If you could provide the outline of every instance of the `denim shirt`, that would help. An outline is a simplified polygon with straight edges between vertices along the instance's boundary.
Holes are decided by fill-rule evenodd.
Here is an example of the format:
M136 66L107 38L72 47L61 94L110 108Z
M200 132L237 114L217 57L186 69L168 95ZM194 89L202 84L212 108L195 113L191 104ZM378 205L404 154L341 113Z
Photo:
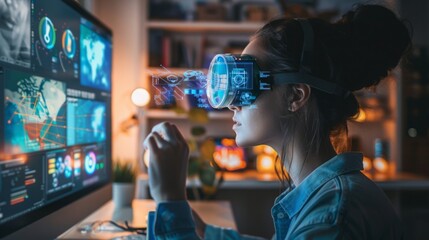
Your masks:
M344 153L334 157L317 168L303 180L301 184L284 192L276 199L271 211L275 228L275 234L273 239L390 239L402 239L401 223L390 202L381 189L377 186L361 172L362 168L362 153ZM155 226L155 235L160 239L200 239L195 231L195 227L190 208L186 201L168 202L158 204ZM261 238L242 235L233 230L207 225L205 232L205 239L259 239Z

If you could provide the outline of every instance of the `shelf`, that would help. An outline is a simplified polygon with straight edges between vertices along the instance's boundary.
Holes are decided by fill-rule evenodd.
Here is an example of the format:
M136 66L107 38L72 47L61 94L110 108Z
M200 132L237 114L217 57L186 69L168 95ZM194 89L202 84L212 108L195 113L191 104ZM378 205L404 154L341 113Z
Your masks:
M149 29L161 29L170 31L185 32L227 32L232 33L230 32L241 33L251 33L256 31L263 26L264 23L245 23L223 22L191 22L169 21L149 21L147 25Z
M207 74L208 70L207 68L186 68L170 67L166 67L164 68L160 66L161 67L152 67L154 66L147 68L147 72L150 74L158 74L167 72L167 70L171 72L171 73L175 73L182 74L186 71L191 70L196 71L200 71L206 74Z
M172 110L167 110L151 109L146 112L146 116L149 118L154 119L188 119L188 116L185 114L179 114ZM213 119L218 119L231 120L234 114L230 111L220 111L218 112L209 112L208 114L210 119L215 120Z

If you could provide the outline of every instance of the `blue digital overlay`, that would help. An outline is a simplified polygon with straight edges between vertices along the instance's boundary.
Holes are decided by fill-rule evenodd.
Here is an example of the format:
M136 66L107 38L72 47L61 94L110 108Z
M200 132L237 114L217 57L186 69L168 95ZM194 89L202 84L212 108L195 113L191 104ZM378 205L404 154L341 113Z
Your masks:
M31 152L55 148L64 147L66 143L65 137L66 129L66 84L61 82L24 73L11 71L7 71L3 74L9 80L5 82L5 110L4 114L5 138L4 152L10 154L14 154Z
M106 39L92 30L87 26L85 24L81 24L80 29L81 67L80 72L81 80L81 84L88 87L95 88L101 90L111 90L111 58L112 50L111 43Z
M196 70L188 70L180 74L172 72L165 68L165 71L156 74L152 74L153 101L157 107L170 106L176 104L180 104L180 101L186 101L192 107L204 108L208 110L212 109L208 103L206 94L207 76L202 71Z
M68 121L67 130L67 146L81 144L99 142L106 140L106 108L105 103L91 100L72 98L69 97L67 103L67 116L68 114L67 123Z

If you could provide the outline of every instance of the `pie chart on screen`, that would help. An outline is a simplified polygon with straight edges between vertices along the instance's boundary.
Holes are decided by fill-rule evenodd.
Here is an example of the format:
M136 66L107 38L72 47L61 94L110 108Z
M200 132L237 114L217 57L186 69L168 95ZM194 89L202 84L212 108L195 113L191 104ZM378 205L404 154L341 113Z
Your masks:
M72 168L72 160L70 156L71 155L67 155L64 160L65 170L65 176L66 178L70 178L72 174L73 169Z
M96 157L95 153L91 151L86 154L84 164L86 166L84 166L86 173L90 175L94 173L96 168Z

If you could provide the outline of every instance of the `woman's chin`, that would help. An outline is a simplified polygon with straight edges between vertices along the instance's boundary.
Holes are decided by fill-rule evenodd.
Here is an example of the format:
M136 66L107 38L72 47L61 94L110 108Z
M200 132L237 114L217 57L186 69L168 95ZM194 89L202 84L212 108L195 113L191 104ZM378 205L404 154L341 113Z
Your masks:
M257 143L253 143L253 142L248 140L248 139L241 137L238 135L236 135L235 142L236 140L236 145L240 147L250 147L258 145Z

